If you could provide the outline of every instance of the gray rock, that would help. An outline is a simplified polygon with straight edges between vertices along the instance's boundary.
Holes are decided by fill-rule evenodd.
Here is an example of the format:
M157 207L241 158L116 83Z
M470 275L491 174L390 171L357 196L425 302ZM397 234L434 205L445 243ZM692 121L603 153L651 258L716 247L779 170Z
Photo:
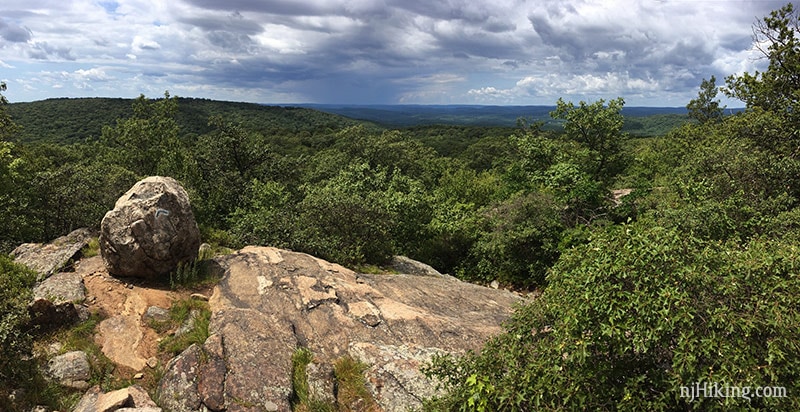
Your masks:
M90 366L86 353L79 351L72 351L56 357L48 361L46 374L63 386L72 388L85 390L89 387L88 382L91 377Z
M87 319L89 314L88 309L78 303L85 301L85 287L81 275L73 272L63 272L49 277L34 287L34 300L28 305L33 324L51 327L55 327L72 324Z
M197 258L200 241L200 234L191 207L187 193L176 180L168 177L153 176L139 181L121 197L117 201L114 208L106 214L101 223L100 251L109 273L118 276L146 278L157 278L165 276L174 271L179 263Z
M357 274L349 269L300 253L265 247L247 247L233 254L214 258L213 262L224 275L208 301L212 314L209 329L211 336L203 345L194 345L168 364L159 388L159 404L166 410L181 412L201 410L290 410L292 355L299 346L309 348L315 357L307 369L310 391L319 399L334 399L333 362L349 354L370 364L368 386L382 410L401 411L422 408L420 399L433 393L435 385L419 372L419 366L436 353L459 353L479 349L486 340L502 331L502 322L508 318L520 297L508 292L462 282L449 277ZM241 404L258 405L252 409L241 408Z
M89 229L81 228L45 244L33 243L22 244L12 251L11 255L15 258L15 262L22 264L37 272L37 280L42 280L54 274L66 266L72 259L76 258L82 248L87 245L93 236Z
M166 372L159 383L158 398L159 404L167 410L173 412L193 412L200 409L201 401L198 392L198 372L203 351L200 346L193 344L169 362L166 367Z
M152 400L144 389L138 385L134 385L129 387L106 393L103 393L99 386L95 386L88 390L80 400L78 404L73 410L73 412L110 412L114 411L141 412L161 412L162 410Z
M436 348L425 348L403 345L399 346L375 344L367 342L358 342L350 344L349 353L353 358L370 365L365 374L368 386L375 400L385 412L404 412L408 410L408 405L417 405L420 399L424 399L441 394L437 392L436 382L429 380L419 372L420 367L429 362L434 355L441 355L447 352Z
M99 386L95 386L85 393L73 411L74 412L110 412L115 411L129 403L131 399L127 389L123 389L103 394Z
M427 276L442 277L445 276L429 265L409 258L404 256L394 256L389 263L390 268L400 273L421 276Z
M162 409L158 407L140 407L138 408L121 408L116 410L116 412L162 412Z
M147 322L150 321L161 322L165 322L170 319L170 315L168 310L155 306L149 306L146 310L142 317L143 321Z
M162 409L158 407L141 407L139 408L121 408L116 410L116 412L162 412Z
M57 305L65 302L80 303L85 299L85 294L86 290L81 275L73 272L59 273L48 278L36 285L33 290L34 295L34 299L46 299Z
M199 311L195 310L192 310L184 321L175 332L174 335L176 337L183 335L191 331L195 326L196 320L199 315Z
M133 385L126 388L131 398L129 403L123 406L135 408L157 408L157 404L152 400L147 392L144 388L139 385Z
M212 411L216 412L225 410L224 385L226 372L226 366L223 357L223 348L220 335L213 335L208 338L203 346L204 362L201 363L198 373L198 394L203 405Z

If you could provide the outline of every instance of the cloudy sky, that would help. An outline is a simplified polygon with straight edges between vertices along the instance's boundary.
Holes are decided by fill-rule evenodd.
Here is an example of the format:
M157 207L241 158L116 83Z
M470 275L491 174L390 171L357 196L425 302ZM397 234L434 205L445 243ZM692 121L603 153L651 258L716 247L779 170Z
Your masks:
M176 96L267 103L438 104L553 104L560 97L574 101L623 96L629 106L683 106L696 95L701 79L763 68L764 62L752 48L752 23L786 3L781 1L685 0L148 0L2 0L0 7L0 79L7 83L6 97L13 102L59 97L107 96L111 97L162 96L165 90Z

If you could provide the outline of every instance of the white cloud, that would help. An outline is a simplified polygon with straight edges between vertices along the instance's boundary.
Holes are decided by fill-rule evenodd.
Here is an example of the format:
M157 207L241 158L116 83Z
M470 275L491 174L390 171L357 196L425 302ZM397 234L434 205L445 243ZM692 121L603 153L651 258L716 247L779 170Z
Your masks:
M133 52L140 53L146 51L153 50L157 50L161 48L161 46L158 42L151 39L147 39L137 35L133 39L131 44L131 48Z
M549 100L545 103L552 104L560 97L568 97L575 100L584 98L590 100L602 98L606 99L629 95L645 95L653 93L658 93L661 89L661 84L656 80L631 77L628 73L606 73L601 75L587 74L563 75L553 73L527 76L517 81L514 87L504 89L488 86L469 90L467 94L479 101L491 101L495 103L521 104L531 97L542 97Z
M36 0L5 0L0 18L1 68L27 89L41 92L24 94L26 100L49 97L50 84L62 85L61 92L72 93L79 84L83 89L133 94L151 87L185 91L201 98L226 92L233 97L325 102L343 101L424 103L428 102L549 104L562 95L633 96L639 104L658 104L664 100L692 99L702 78L756 70L764 61L754 60L750 42L752 22L783 5L783 1L736 2L663 0L451 0L443 3L418 0L331 0L258 2L250 0L116 0L116 7L91 0ZM33 80L47 73L68 73L66 77L40 85Z

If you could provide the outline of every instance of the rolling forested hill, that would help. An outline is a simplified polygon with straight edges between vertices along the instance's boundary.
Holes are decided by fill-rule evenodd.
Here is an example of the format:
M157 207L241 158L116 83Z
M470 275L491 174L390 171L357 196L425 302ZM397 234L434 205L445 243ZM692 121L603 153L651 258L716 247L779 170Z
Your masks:
M40 142L71 143L83 141L100 136L103 126L113 126L118 119L132 117L132 99L110 98L61 98L32 102L8 104L7 110L16 123L24 128L14 139L19 142ZM215 101L204 99L179 98L177 120L183 134L201 135L214 129L208 125L209 116L218 115L249 130L257 131L265 135L295 135L301 132L308 132L312 134L319 132L327 133L364 122L307 108L270 106L248 103Z
M373 123L388 128L421 128L430 130L433 125L445 125L450 131L454 125L458 128L475 127L473 131L458 134L485 134L486 130L497 128L513 128L518 118L545 122L545 129L560 129L561 123L550 118L549 113L555 108L548 106L405 106L396 105L360 106L310 105L303 107L270 106L250 103L229 102L179 97L177 121L183 135L201 135L213 130L208 124L209 116L218 115L248 130L256 131L266 136L294 136L306 132L311 135L328 134L348 126ZM112 98L59 98L40 101L9 104L7 110L15 122L24 128L14 139L19 142L75 143L99 137L104 126L113 126L118 119L130 117L132 99ZM629 108L622 111L626 118L625 132L639 136L658 136L689 121L683 110L672 108Z

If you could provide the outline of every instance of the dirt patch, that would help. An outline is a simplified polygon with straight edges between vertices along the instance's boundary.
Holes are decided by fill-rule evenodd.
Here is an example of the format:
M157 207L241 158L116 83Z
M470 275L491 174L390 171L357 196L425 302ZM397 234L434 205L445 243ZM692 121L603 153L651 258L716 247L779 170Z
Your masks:
M86 289L86 303L92 313L99 313L104 320L96 328L95 342L101 347L104 354L126 374L131 374L152 368L152 358L157 357L159 343L171 330L160 335L142 320L142 316L148 307L153 306L169 309L176 301L189 298L192 293L198 292L209 295L211 288L201 291L193 290L171 291L168 284L147 280L128 278L117 278L108 274L101 258L97 256L84 259L76 263L75 271L82 276ZM163 365L168 359L157 359Z

